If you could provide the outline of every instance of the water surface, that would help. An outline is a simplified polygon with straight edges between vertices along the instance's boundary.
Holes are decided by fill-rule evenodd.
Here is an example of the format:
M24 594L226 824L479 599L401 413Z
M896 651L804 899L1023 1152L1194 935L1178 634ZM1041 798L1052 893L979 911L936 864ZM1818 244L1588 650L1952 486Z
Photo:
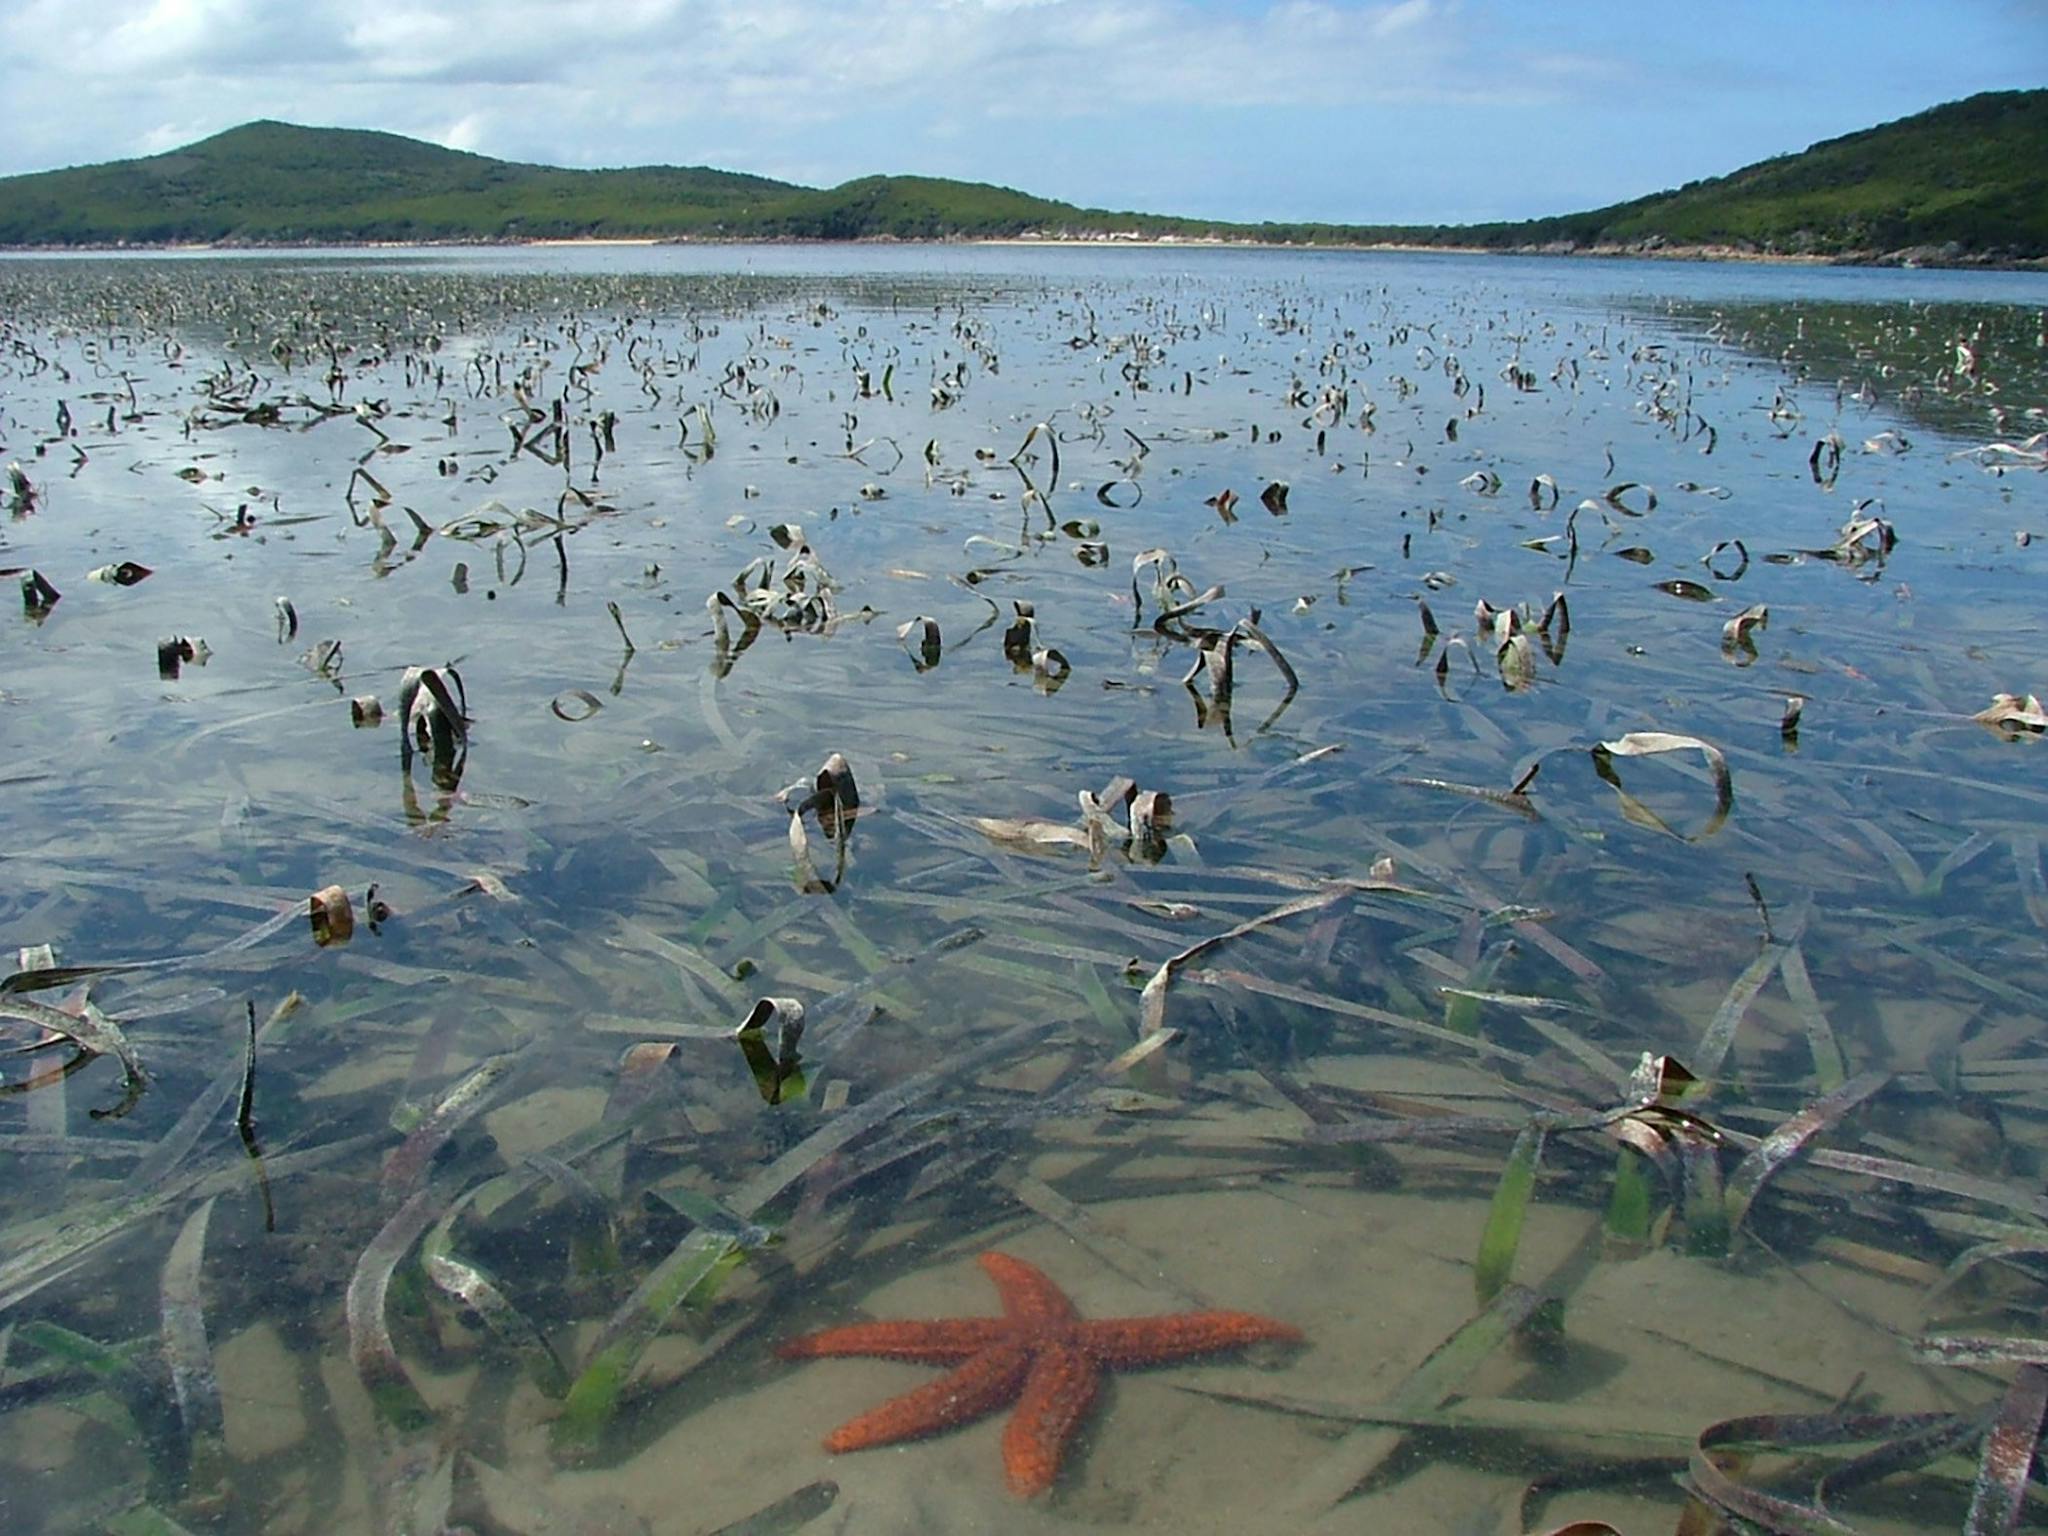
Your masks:
M0 265L4 456L19 464L0 561L62 594L9 620L0 654L0 935L20 968L173 962L85 978L131 1044L147 1085L14 1019L0 1127L0 1494L10 1530L1545 1530L1573 1517L1673 1530L1698 1441L1745 1416L1985 1414L2006 1403L2013 1364L1929 1364L1929 1336L2036 1334L2041 1305L2043 805L2035 731L1973 721L1995 696L2040 690L2044 279L2037 275L1182 249L576 247L8 260ZM1021 1507L1002 1489L999 1420L907 1446L827 1456L820 1437L933 1367L775 1358L776 1340L858 1318L985 1314L984 1250L1037 1262L1092 1316L1239 1307L1299 1326L1305 1346L1113 1377L1046 1498ZM1982 1427L1958 1421L1955 1450L1829 1505L1868 1531L1962 1530ZM403 747L406 669L454 666L468 707L459 751ZM1730 1465L1740 1485L1810 1499L1818 1472L1918 1424L1898 1417L1838 1433L1804 1472L1781 1453ZM731 1036L761 997L807 1009L795 1056ZM353 936L316 945L308 894L347 891ZM1123 781L1171 797L1158 837L1132 836ZM812 792L836 752L857 785L858 815ZM236 1120L250 1012L262 1028L246 1138ZM7 997L77 1009L78 990L21 975ZM1819 1099L1818 1136L1748 1150Z

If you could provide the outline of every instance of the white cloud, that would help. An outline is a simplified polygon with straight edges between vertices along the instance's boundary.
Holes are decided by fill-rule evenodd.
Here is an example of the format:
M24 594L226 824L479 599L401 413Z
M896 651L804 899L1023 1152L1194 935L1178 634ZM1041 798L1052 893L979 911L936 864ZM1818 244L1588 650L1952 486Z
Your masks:
M1400 31L1426 22L1435 8L1430 0L1404 0L1388 7L1373 23L1373 29L1380 36L1390 36Z
M513 159L583 166L699 162L824 184L875 171L917 171L1008 183L1075 200L1229 216L1426 217L1453 207L1545 212L1559 195L1621 197L1788 146L1808 126L1842 129L1975 89L2037 82L2040 29L2026 23L2022 0L1950 0L1933 54L1924 27L1838 31L1848 0L1786 10L1755 3L1679 38L1657 25L1617 26L1611 5L1531 5L1522 0L868 0L407 0L94 0L0 0L0 97L9 109L0 174L151 153L257 118L384 129ZM1846 49L1828 80L1787 93L1784 61L1813 55L1816 36ZM1682 121L1688 150L1673 164L1664 129Z
M116 14L127 11L97 42L107 63L119 71L157 69L182 62L203 48L208 38L236 26L238 6L231 0L153 0L145 5L114 8Z
M453 149L475 151L483 140L488 126L487 114L473 112L463 116L433 136L435 141Z
M16 117L42 120L4 156L17 162L61 144L82 159L162 147L158 125L190 123L213 130L258 116L371 125L442 137L456 123L470 148L532 154L552 136L566 159L646 159L733 118L766 136L888 108L958 122L1001 116L1084 117L1168 107L1280 107L1464 98L1477 84L1478 30L1459 4L1262 0L1222 6L1190 0L880 0L862 8L804 0L450 0L386 8L339 0L100 0L91 46L81 46L78 8L55 0L0 0L0 34L10 38L0 81ZM1491 92L1515 77L1502 60L1486 71Z

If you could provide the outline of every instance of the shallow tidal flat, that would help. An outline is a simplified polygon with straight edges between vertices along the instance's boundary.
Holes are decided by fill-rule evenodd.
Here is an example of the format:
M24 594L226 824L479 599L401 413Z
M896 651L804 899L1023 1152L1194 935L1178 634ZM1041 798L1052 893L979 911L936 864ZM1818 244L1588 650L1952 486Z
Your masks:
M21 594L0 627L0 1160L0 1522L11 1532L1458 1530L1994 1532L2022 1520L2043 1405L2048 1051L2042 1036L2045 345L2043 277L1326 253L907 248L553 249L0 261L0 563ZM779 1345L875 1320L899 1355ZM925 1438L824 1437L920 1391L886 1421ZM1089 1320L1220 1312L1254 1321L1097 1328Z

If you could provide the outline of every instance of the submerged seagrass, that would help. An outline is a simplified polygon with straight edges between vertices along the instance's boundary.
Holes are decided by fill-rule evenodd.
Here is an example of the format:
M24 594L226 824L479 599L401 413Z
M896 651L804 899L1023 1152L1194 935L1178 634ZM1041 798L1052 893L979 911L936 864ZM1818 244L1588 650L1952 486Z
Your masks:
M976 1430L833 1459L817 1436L931 1377L885 1360L792 1370L773 1351L812 1317L957 1318L966 1260L998 1249L1017 1311L1054 1307L1029 1275L1055 1274L1081 1317L1236 1317L1206 1345L1302 1332L1307 1349L1120 1377L1082 1430L1087 1321L993 1342L969 1386L1031 1408L1013 1466L1050 1523L1256 1529L1282 1486L1290 1529L1712 1529L1993 1532L2039 1516L2048 1059L2036 976L2048 921L2037 563L2045 466L2040 279L1232 252L538 251L0 263L0 562L24 595L5 642L0 1131L0 1520L10 1529L250 1531L965 1529L1015 1518Z

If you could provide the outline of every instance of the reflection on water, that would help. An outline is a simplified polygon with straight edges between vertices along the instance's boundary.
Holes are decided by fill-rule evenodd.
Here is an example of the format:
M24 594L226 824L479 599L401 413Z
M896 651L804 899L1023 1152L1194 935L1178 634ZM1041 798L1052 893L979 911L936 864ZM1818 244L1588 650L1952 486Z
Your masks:
M1999 1530L2039 1423L2044 1053L2034 977L2048 920L2038 766L2040 278L1267 253L909 250L533 252L4 263L5 565L25 594L1 673L5 1076L0 1083L0 1503L9 1531L1370 1529L1817 1528L1814 1498L1865 1531ZM993 1316L987 1251L1035 1264L1086 1318L1236 1309L1298 1327L1306 1343L1165 1362L1153 1327L1087 1399L1043 1298L1008 1292L1067 1394L922 1331L919 1360L783 1361L776 1341L849 1322ZM955 1366L987 1416L914 1444L827 1454L823 1436ZM1020 1505L1003 1484L1021 1442L1058 1460L1051 1494ZM906 1423L966 1417L927 1392Z

